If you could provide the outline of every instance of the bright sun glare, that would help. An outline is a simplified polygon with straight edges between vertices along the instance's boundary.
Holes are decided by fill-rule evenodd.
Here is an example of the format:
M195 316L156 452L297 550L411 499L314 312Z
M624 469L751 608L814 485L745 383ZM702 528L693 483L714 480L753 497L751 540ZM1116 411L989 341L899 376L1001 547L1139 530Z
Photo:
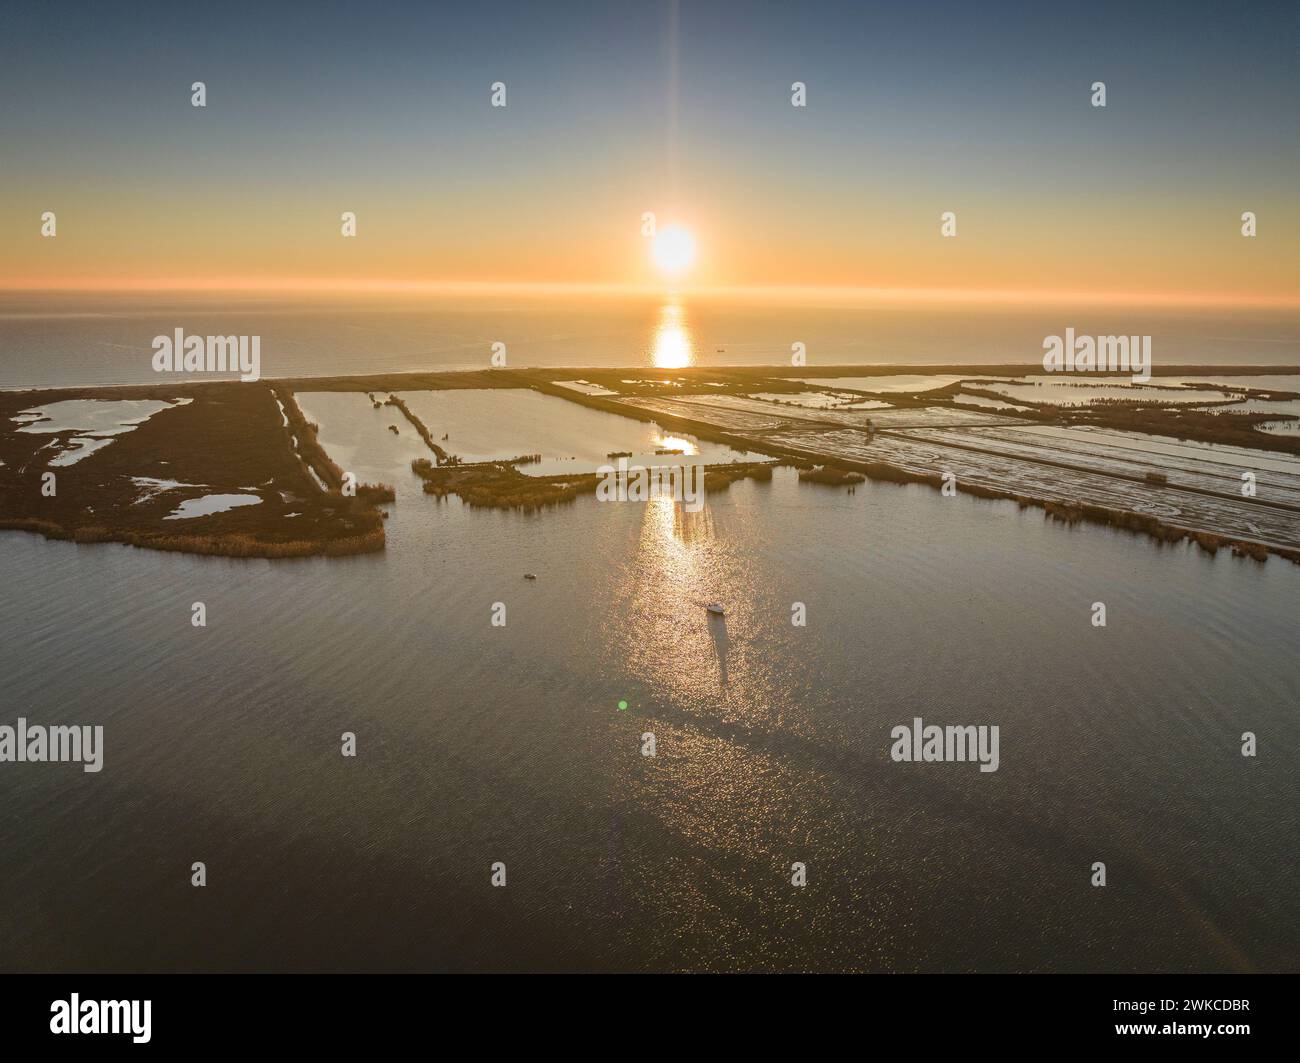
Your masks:
M653 248L654 258L659 268L670 274L679 274L691 265L695 257L695 242L690 233L680 226L673 225L659 231L654 239Z

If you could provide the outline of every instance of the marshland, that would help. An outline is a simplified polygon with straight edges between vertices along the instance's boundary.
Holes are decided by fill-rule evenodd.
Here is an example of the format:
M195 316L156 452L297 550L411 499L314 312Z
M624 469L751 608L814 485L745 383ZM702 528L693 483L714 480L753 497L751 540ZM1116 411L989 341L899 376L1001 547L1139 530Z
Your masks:
M836 367L834 376L759 368L652 370L504 370L259 382L0 393L0 479L5 483L0 524L56 537L234 556L286 557L382 550L387 511L403 491L390 459L427 495L457 494L471 505L533 512L594 491L595 473L613 457L649 465L705 463L709 491L762 471L773 460L799 463L804 481L849 487L863 478L941 486L946 472L960 492L1040 507L1050 516L1097 522L1247 556L1300 557L1300 436L1260 430L1288 413L1250 406L1300 398L1300 379L1270 371L1259 388L1244 369L1171 367L1169 386L1048 380L1006 366L904 373L897 367ZM145 416L107 432L56 424L41 411L52 403L102 407L153 402ZM175 521L203 497L240 494L256 500ZM960 403L961 398L1014 400L1014 409L985 409ZM358 424L372 424L389 442L354 433Z

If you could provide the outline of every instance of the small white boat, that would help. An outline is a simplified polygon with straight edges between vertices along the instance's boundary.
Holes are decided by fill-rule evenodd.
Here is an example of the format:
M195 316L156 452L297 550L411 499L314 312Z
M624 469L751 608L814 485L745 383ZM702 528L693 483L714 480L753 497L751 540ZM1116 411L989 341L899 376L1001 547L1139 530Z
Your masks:
M708 603L705 607L708 612L715 615L725 616L725 609L723 605L718 603Z
M536 574L532 573L525 573L523 577L527 580L536 580L537 578Z

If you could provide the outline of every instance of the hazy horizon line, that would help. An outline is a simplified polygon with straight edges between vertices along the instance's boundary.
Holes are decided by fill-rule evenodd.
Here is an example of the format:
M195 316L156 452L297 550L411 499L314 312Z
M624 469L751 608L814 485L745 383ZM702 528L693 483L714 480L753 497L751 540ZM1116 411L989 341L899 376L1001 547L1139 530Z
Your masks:
M1237 295L1188 291L1166 292L1134 292L1076 289L901 287L837 285L664 285L599 282L459 281L434 279L413 281L351 278L321 279L286 277L249 279L222 277L201 280L166 280L158 278L106 282L80 278L60 284L10 279L0 280L0 293L54 294L213 293L404 295L437 294L460 295L561 295L614 297L783 300L793 302L833 302L1024 306L1073 305L1172 307L1205 306L1268 309L1300 309L1300 294Z

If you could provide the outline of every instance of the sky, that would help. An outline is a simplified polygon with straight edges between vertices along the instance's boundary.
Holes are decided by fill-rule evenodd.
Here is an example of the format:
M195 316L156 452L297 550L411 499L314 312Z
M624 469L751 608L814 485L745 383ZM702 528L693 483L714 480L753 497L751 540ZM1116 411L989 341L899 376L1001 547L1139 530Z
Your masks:
M792 3L673 2L181 4L6 2L0 9L0 288L296 287L334 289L525 286L620 289L664 285L641 230L644 211L693 233L697 259L673 284L697 290L888 291L902 298L1037 300L1072 294L1133 301L1300 304L1300 4ZM341 212L356 212L357 237L340 236ZM192 82L206 82L207 107L191 107ZM42 212L56 212L57 237L41 237ZM1242 212L1257 214L1258 236L1241 236ZM1092 82L1106 82L1107 107L1091 106ZM957 236L940 236L942 212L956 213ZM794 81L807 85L807 107L790 106ZM491 107L492 83L506 84L506 107Z

